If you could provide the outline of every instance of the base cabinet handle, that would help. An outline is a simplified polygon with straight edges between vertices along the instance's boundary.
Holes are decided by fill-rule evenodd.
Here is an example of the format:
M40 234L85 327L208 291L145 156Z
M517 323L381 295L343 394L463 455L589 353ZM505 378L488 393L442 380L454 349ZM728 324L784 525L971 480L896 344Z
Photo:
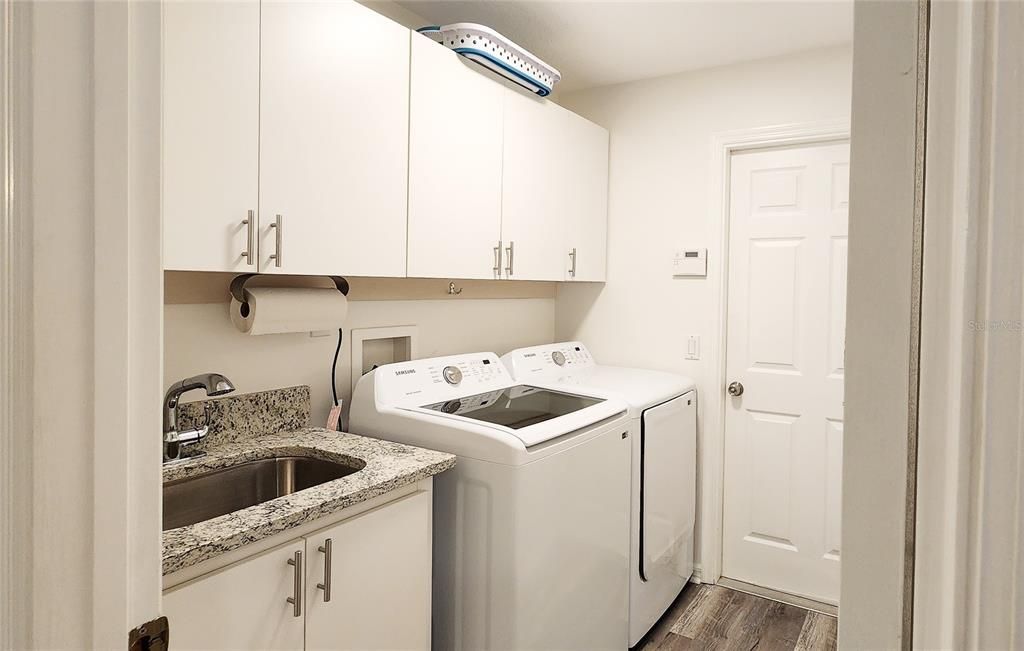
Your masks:
M293 616L297 618L302 616L302 588L303 566L303 551L296 551L293 558L288 559L287 563L293 567L294 578L293 589L293 596L286 599L286 602L293 605Z
M317 583L317 588L323 591L324 595L322 600L326 603L330 602L331 598L332 559L332 538L326 538L322 546L318 546L318 551L324 554L324 575L322 583Z

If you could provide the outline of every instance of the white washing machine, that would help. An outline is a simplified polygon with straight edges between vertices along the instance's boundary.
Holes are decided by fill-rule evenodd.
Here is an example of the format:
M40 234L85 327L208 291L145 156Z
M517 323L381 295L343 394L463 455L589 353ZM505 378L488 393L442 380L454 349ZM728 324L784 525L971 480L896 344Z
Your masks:
M494 353L480 353L383 365L360 379L353 393L349 428L352 432L457 454L456 467L434 478L434 521L433 648L449 650L545 650L624 649L627 645L627 577L629 557L630 434L626 403L617 398L517 384Z
M693 380L665 372L599 365L581 342L568 342L518 349L501 358L517 381L548 388L621 398L629 405L631 456L630 568L629 575L629 646L635 646L666 611L692 575L696 497L696 392Z

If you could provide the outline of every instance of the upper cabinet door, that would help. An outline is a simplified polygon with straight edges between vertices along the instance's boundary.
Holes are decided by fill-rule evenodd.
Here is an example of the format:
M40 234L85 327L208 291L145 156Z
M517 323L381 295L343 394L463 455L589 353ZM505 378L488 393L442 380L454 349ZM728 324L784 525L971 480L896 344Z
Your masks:
M414 34L412 41L410 145L409 156L409 222L408 275L412 277L439 277L486 279L499 278L498 248L500 236L503 85L482 73L477 66L426 37Z
M260 115L260 267L262 272L296 274L344 274L374 276L405 276L408 137L409 30L351 0L333 0L329 2L266 2L262 4Z
M504 276L514 280L562 280L565 274L567 261L562 239L566 204L571 200L578 200L576 193L583 189L564 186L562 169L567 165L565 120L566 110L552 102L508 88L505 94L502 200L502 238L505 247Z
M564 184L569 191L569 199L565 204L565 258L567 263L565 279L580 281L604 281L606 277L608 208L609 138L607 130L573 113L565 112L566 150L569 156L563 171Z
M163 2L162 212L164 239L163 265L165 269L219 271L256 271L255 234L249 239L249 226L255 227L258 191L260 2L243 1L239 2ZM244 224L251 212L254 218L252 224Z

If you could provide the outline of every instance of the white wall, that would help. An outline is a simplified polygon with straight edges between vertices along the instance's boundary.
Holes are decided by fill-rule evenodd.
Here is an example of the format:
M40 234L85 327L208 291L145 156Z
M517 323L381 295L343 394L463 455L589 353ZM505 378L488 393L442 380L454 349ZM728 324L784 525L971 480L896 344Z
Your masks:
M222 372L234 382L240 393L301 384L311 385L314 423L323 425L331 403L329 376L338 336L310 337L309 333L251 336L240 333L229 323L227 304L165 305L165 346L164 385L203 371ZM517 347L553 342L554 329L554 300L549 298L528 299L417 300L391 301L351 301L345 328L346 339L337 370L339 396L348 401L350 390L351 347L349 333L352 328L410 325L418 325L418 358L468 352L491 351L501 354Z
M721 190L712 187L712 134L741 129L793 123L845 119L850 115L851 50L843 47L700 71L570 94L560 98L564 105L610 130L608 282L604 285L560 285L556 302L556 340L580 338L602 362L675 371L695 378L701 395L721 389L712 385L714 350L719 331L718 279L711 272L706 279L672 279L670 265L671 253L676 248L709 247L709 271L722 253L716 244L720 231L719 217L710 213L712 194ZM702 360L684 361L686 335L701 336Z

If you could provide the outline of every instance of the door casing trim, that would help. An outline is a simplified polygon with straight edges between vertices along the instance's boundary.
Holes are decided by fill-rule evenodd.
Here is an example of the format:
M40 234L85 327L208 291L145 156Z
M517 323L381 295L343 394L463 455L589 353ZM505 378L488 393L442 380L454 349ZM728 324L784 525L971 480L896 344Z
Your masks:
M711 145L711 215L718 217L720 225L715 243L720 254L712 259L710 276L714 278L719 304L716 329L709 362L713 372L711 385L720 388L702 400L707 407L700 440L701 488L700 565L695 568L695 575L701 582L716 583L722 578L722 566L724 510L724 460L726 359L728 316L728 282L729 204L731 161L732 154L750 150L825 143L846 140L850 138L850 121L845 119L780 125L722 132L713 135Z

